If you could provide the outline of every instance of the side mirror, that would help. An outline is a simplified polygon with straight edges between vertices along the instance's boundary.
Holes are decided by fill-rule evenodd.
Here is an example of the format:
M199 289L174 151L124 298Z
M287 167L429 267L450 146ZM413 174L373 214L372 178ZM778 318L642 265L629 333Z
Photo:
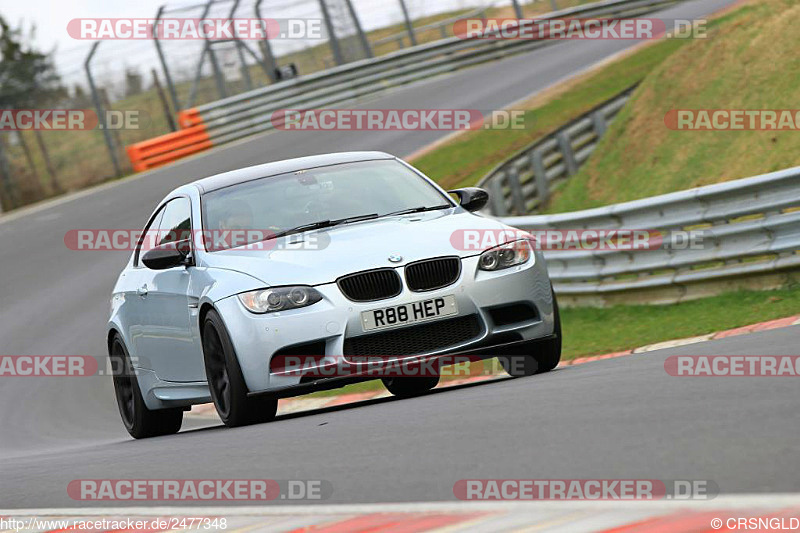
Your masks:
M188 266L192 263L189 255L190 249L190 242L188 241L173 242L160 245L153 248L144 253L141 259L142 263L148 268L154 270L163 270L179 266Z
M459 198L459 202L462 207L471 212L477 211L483 208L488 203L489 197L488 192L480 188L474 187L467 187L448 191L448 193L457 195Z

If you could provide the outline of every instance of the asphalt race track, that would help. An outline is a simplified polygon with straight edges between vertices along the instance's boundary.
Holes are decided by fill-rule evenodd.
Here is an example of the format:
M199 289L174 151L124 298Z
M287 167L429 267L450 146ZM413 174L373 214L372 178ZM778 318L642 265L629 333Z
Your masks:
M187 420L180 435L146 441L131 441L118 418L110 378L2 378L0 398L0 508L79 506L66 495L66 484L73 479L222 478L323 479L334 484L333 503L453 500L453 482L467 478L550 478L713 479L724 493L798 492L797 386L787 378L673 378L663 370L663 358L674 353L795 355L800 344L800 326L563 369L549 375L448 389L406 401L382 400L356 406L282 417L270 424L234 430ZM157 202L173 187L220 171L295 156L346 150L385 150L403 157L444 135L438 132L276 132L229 146L122 183L0 221L0 353L6 355L103 354L109 295L114 281L128 256L127 252L76 252L66 249L62 238L68 229L140 228ZM396 90L359 105L364 108L500 108L544 88L630 46L634 41L567 42ZM727 0L690 1L656 15L667 19L701 17L731 3Z
M719 486L721 494L765 492L786 493L800 490L797 470L800 447L797 436L798 387L792 378L671 377L663 369L668 355L796 355L800 325L787 328L558 369L550 374L439 390L423 397L405 400L387 399L281 417L269 424L232 430L219 426L184 431L177 435L146 441L132 441L115 428L113 416L93 423L107 428L106 437L73 449L7 459L2 462L3 499L5 508L31 508L35 503L58 507L80 506L68 497L65 488L72 479L246 479L250 478L324 480L333 484L333 497L325 503L411 502L453 500L453 484L460 479L610 479L711 480Z

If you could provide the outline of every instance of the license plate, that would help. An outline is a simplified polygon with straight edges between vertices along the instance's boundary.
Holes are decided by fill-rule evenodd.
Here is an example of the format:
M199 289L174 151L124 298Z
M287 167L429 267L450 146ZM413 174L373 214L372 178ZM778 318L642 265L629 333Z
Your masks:
M431 320L446 316L454 315L458 313L455 296L450 295L391 307L361 312L363 330L368 331Z

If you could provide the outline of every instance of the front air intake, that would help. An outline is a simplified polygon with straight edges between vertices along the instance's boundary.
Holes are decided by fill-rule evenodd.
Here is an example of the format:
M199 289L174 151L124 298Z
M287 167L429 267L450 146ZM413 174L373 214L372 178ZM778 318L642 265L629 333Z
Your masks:
M390 267L351 274L338 279L337 284L341 291L348 299L358 302L365 302L385 299L397 296L402 290L402 282L396 271Z
M444 257L415 262L406 266L405 273L407 284L410 290L416 292L420 292L429 291L445 287L452 284L458 279L461 269L461 262L459 257Z

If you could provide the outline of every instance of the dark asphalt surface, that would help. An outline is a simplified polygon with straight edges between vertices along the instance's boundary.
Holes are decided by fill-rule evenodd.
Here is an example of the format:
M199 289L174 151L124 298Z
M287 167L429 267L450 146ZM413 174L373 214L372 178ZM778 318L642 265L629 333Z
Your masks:
M114 435L73 449L2 460L3 508L27 508L44 501L51 506L81 506L67 496L65 488L72 479L311 479L331 482L334 496L325 503L409 502L453 500L453 484L460 479L609 479L711 480L718 485L721 494L764 492L795 492L799 490L800 445L796 420L800 399L795 378L767 378L671 377L663 368L668 355L797 355L800 325L787 328L672 349L567 367L537 377L510 379L439 390L425 396L407 400L381 399L343 407L284 416L268 424L237 429L208 427L148 441L135 441Z
M0 508L80 505L65 496L67 481L82 478L268 477L275 479L325 479L333 482L336 502L452 500L452 482L465 477L578 477L711 478L730 492L789 491L798 489L796 431L790 420L799 405L796 384L786 379L691 380L666 377L657 354L572 367L546 376L447 390L409 401L382 401L365 406L287 418L268 425L238 430L201 429L192 421L179 436L133 443L120 425L109 378L3 378L0 394ZM62 239L68 229L140 228L156 203L173 187L225 170L290 157L334 151L379 149L405 156L444 135L436 132L279 132L247 140L91 194L0 223L0 355L103 354L109 294L128 253L80 252L67 250ZM396 90L360 105L366 108L500 108L579 71L635 43L630 41L568 42ZM692 349L754 354L796 353L800 331L797 327L707 344ZM658 15L668 19L698 17L730 4L729 0L702 0L683 3Z

